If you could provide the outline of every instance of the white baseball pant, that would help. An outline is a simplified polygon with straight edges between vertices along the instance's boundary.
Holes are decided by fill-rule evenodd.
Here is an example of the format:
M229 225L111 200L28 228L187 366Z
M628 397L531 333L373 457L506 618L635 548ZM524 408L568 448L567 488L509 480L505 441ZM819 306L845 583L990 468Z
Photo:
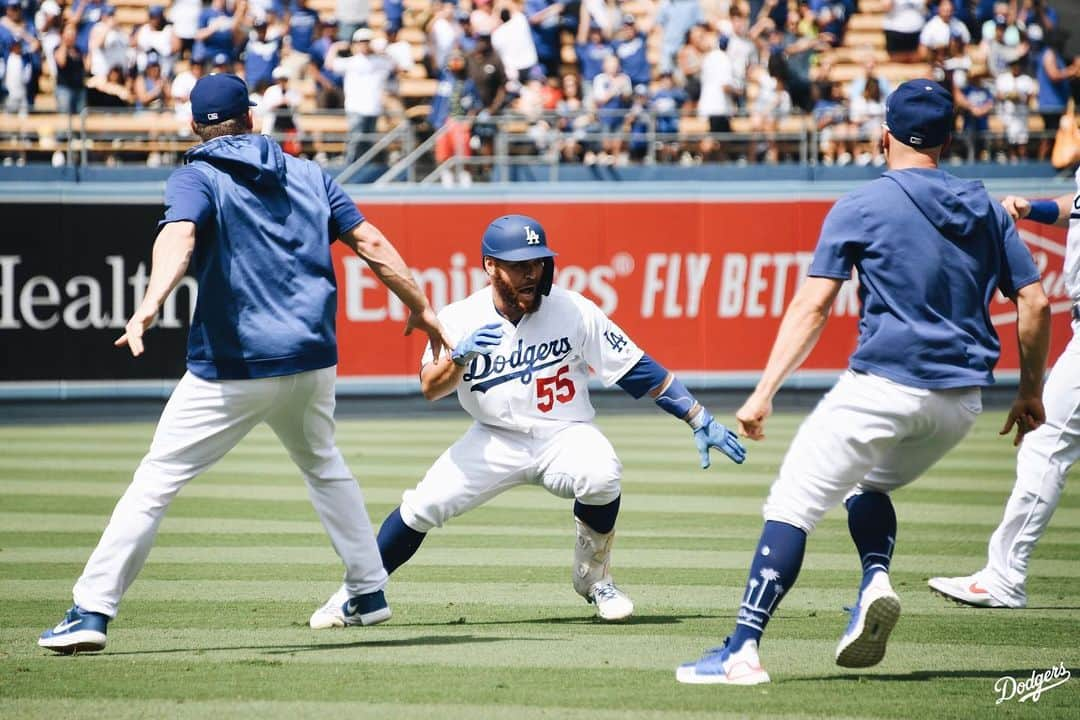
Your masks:
M383 587L387 581L359 485L347 467L334 441L335 367L285 376L247 380L208 381L186 373L175 388L160 418L150 449L136 470L132 482L119 501L102 536L73 590L74 602L84 609L115 617L120 600L141 569L149 553L161 521L171 501L188 481L211 467L263 420L273 429L306 481L310 498L336 550L346 565L345 585L352 594L373 592Z
M966 436L981 411L981 389L929 390L906 386L881 377L848 370L802 423L787 453L764 506L764 519L787 523L810 533L823 515L850 494L871 491L887 493L914 481Z
M621 465L608 439L591 423L569 423L553 433L528 434L476 423L435 461L416 488L404 492L401 507L402 518L408 526L420 532L426 532L515 486L525 484L539 484L560 498L575 498L587 505L602 505L612 502L620 493Z
M1069 469L1080 457L1080 335L1075 334L1080 325L1074 321L1074 335L1048 376L1043 395L1047 422L1025 436L1018 453L1016 482L1004 511L1004 518L990 539L987 567L980 574L980 581L993 597L1011 606L1026 606L1026 580L1029 559L1036 544L1045 531L1060 499Z

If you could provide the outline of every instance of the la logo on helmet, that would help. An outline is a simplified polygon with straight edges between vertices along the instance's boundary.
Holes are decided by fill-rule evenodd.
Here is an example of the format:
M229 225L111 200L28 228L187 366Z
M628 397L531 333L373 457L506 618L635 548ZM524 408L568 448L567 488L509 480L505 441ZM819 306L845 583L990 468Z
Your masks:
M540 235L529 226L527 224L524 228L525 233L526 241L528 245L540 245Z

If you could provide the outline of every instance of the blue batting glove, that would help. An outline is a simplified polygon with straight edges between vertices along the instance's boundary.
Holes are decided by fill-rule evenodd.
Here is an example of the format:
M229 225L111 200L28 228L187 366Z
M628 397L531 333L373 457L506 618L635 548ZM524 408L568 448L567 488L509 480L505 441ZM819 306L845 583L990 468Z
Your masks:
M746 456L746 450L735 434L716 421L707 410L701 409L704 414L702 427L694 431L694 440L699 453L702 469L710 468L710 448L716 448L730 459L737 464L742 464Z
M451 358L456 365L467 366L477 355L486 355L501 343L503 332L501 323L497 322L484 325L459 342L451 354Z

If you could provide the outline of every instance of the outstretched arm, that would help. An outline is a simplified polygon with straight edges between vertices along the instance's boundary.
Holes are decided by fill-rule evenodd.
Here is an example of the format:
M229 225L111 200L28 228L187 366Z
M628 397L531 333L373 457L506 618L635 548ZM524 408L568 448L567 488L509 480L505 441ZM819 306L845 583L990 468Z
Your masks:
M144 352L142 336L153 322L162 304L186 272L195 244L195 223L188 221L177 221L166 224L159 233L153 246L151 275L142 301L126 325L124 334L113 343L117 347L128 346L133 356L138 357Z
M809 277L796 293L783 318L766 366L755 390L736 414L740 434L754 440L764 439L764 421L772 413L772 400L782 384L806 358L817 343L842 283L842 279L823 277Z
M342 234L340 239L365 261L382 283L402 301L411 312L405 331L406 336L414 329L419 329L428 335L435 361L439 358L443 347L450 347L444 331L426 297L416 283L409 269L393 244L370 222L364 221Z
M1002 202L1003 206L1014 221L1025 218L1039 223L1064 227L1068 226L1074 200L1072 194L1066 194L1054 199L1031 200L1018 196L1007 196Z
M745 460L746 451L733 433L715 420L709 411L700 404L677 377L647 355L642 355L641 359L617 381L618 385L637 399L648 394L661 409L686 422L691 427L703 470L711 465L709 454L711 448L718 449L733 461L740 464Z

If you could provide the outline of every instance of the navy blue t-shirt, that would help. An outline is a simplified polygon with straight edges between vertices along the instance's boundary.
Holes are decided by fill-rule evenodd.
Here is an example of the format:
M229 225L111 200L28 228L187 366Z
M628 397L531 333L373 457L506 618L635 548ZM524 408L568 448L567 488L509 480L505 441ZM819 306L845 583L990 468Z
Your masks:
M645 35L639 33L629 40L624 41L616 39L613 43L613 47L621 62L621 68L630 78L635 87L641 85L648 85L651 78L651 70L647 56L647 45Z
M289 32L292 50L303 53L309 53L314 37L315 30L319 20L318 12L308 7L302 8L294 6L291 11L289 22Z
M849 361L852 369L881 376L911 387L935 389L991 385L1000 345L987 308L997 290L1013 299L1020 288L1039 281L1039 271L1002 206L991 199L980 182L960 180L940 170L910 169L890 172L841 198L827 214L809 271L809 276L848 279L853 268L858 269L860 310L858 346Z
M336 282L330 249L332 241L365 219L341 188L316 164L285 155L275 141L257 134L217 138L191 149L185 157L191 163L171 173L165 191L166 212L160 224L188 220L197 226L192 272L200 286L188 339L187 368L203 379L246 379L287 375L336 365Z
M589 83L601 72L604 59L614 51L611 45L606 43L582 43L576 44L576 51L581 70L582 79Z

